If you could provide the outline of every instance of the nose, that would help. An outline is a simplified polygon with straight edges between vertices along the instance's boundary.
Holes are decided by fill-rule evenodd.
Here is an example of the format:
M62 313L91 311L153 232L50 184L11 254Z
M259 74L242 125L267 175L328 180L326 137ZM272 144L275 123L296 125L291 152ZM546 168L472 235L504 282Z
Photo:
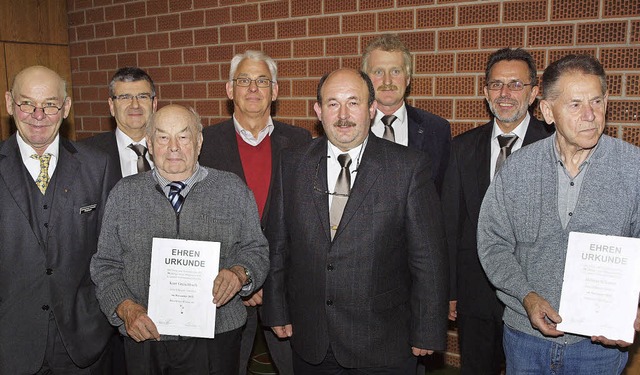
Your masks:
M249 84L248 89L253 92L258 91L259 87L258 89L257 82L255 80L251 80Z
M592 121L595 119L595 114L593 109L591 105L590 104L585 106L584 107L582 113L582 120L591 122Z
M389 72L385 72L383 76L383 84L388 85L392 83L391 74L390 76Z
M339 110L338 115L340 119L345 120L349 117L349 111L346 105L341 105Z
M132 99L131 106L135 108L139 107L139 101L137 96L133 96Z
M509 97L511 93L511 91L505 83L501 88L500 91L500 97Z
M46 116L44 112L44 108L35 107L35 109L33 113L31 114L35 119L39 120L39 121L44 119Z
M179 143L177 138L175 137L169 137L169 141L168 146L169 150L173 152L178 151L180 147L179 148Z

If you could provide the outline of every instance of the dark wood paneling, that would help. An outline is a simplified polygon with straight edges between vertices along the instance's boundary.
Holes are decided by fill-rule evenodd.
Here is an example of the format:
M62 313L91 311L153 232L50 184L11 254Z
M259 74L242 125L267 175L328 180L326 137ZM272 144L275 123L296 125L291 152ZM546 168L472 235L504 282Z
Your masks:
M65 0L2 0L0 3L0 40L4 41L34 43L55 44L68 45L68 30L67 5Z

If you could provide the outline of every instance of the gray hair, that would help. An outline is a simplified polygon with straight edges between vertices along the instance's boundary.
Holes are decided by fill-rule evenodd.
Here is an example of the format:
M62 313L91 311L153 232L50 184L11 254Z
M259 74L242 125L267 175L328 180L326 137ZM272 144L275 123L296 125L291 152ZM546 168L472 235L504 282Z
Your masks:
M151 89L151 96L154 97L156 96L156 90L155 85L153 81L149 75L143 70L137 67L124 67L117 70L113 76L109 84L109 96L112 97L115 95L115 82L134 82L143 80L149 82Z
M261 51L252 50L248 50L243 53L237 54L232 58L231 62L229 78L230 81L234 79L238 67L243 60L247 59L251 59L257 61L262 61L266 63L270 72L271 76L271 81L277 82L277 63L270 57Z
M369 42L364 52L361 64L361 70L368 73L368 62L370 55L373 51L378 49L387 52L400 52L402 53L405 72L408 77L411 77L412 73L412 58L409 50L404 43L397 35L389 34L384 34Z
M191 113L189 124L189 128L196 131L193 132L194 136L203 131L203 126L201 118L199 114L191 107L186 107L180 106L187 110ZM147 137L152 138L155 134L155 126L156 118L159 112L155 112L150 115L146 125L145 130Z

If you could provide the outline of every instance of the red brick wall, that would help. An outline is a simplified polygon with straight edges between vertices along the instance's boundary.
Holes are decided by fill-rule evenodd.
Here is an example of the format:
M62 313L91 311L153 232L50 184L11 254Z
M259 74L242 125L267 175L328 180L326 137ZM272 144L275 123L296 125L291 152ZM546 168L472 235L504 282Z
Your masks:
M610 97L607 133L640 145L640 5L638 0L538 0L516 1L395 0L170 0L129 1L121 0L68 0L70 53L73 77L76 129L79 138L114 128L107 106L107 83L116 69L126 65L137 65L147 70L157 83L160 105L178 103L194 107L203 117L205 124L214 124L229 117L229 105L224 90L231 56L247 49L262 49L278 61L280 92L275 118L313 130L317 122L312 109L317 81L322 74L342 66L359 67L361 51L373 36L383 32L400 33L414 53L414 73L409 102L450 120L455 134L485 122L489 116L482 98L483 68L488 54L503 46L522 46L531 51L537 61L540 75L548 63L570 52L590 53L600 58L610 76Z

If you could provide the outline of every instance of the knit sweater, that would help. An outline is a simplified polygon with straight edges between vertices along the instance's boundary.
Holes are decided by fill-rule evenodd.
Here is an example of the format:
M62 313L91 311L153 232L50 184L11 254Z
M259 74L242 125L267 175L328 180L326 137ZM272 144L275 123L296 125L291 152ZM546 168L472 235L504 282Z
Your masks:
M510 327L522 332L559 343L574 343L586 337L569 334L555 338L545 337L532 327L522 303L528 293L534 291L544 298L558 311L563 280L565 259L569 233L573 231L640 238L639 206L640 195L640 149L623 141L603 135L590 158L576 207L566 228L562 227L558 211L558 179L554 151L556 137L550 137L521 149L508 158L489 188L482 204L478 228L478 254L489 280L498 288L498 296L506 305L503 321Z
M245 184L235 174L207 168L208 176L193 186L186 198L178 215L154 179L151 171L127 177L119 181L109 194L98 245L98 250L91 261L91 275L97 286L97 296L102 310L114 326L119 326L120 334L127 335L123 322L115 313L117 306L128 298L147 308L148 299L152 238L157 237L220 242L220 269L240 265L251 273L253 290L241 293L250 294L262 285L269 269L268 244L261 231L255 200ZM236 296L223 306L219 307L216 313L216 334L225 332L241 327L246 322L246 309L242 304L240 296ZM178 338L163 335L162 340L171 340Z

